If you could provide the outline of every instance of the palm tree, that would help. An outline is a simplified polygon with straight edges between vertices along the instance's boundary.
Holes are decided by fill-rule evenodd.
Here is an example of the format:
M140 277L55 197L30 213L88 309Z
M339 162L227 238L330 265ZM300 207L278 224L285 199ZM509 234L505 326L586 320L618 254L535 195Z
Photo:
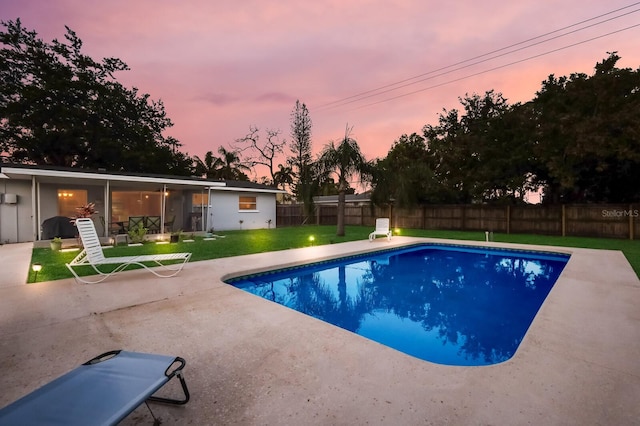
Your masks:
M278 171L275 172L273 176L273 183L275 187L279 187L283 190L287 190L286 189L287 184L290 187L293 183L293 169L289 166L283 166L282 164L278 164Z
M239 155L237 151L228 151L221 145L218 150L220 156L218 159L217 178L225 180L239 180L248 181L249 179L245 172L251 170L249 167L242 163Z
M210 179L216 178L217 172L219 166L220 158L214 157L212 152L208 151L205 155L204 160L200 159L198 156L194 156L194 169L196 174L203 177Z
M352 176L357 175L362 178L365 172L366 161L358 145L356 140L350 137L351 129L347 126L344 138L336 148L333 141L326 145L320 155L319 162L326 173L337 175L338 197L337 236L345 236L345 230L344 217L345 215L345 197L346 191L349 187L349 180Z

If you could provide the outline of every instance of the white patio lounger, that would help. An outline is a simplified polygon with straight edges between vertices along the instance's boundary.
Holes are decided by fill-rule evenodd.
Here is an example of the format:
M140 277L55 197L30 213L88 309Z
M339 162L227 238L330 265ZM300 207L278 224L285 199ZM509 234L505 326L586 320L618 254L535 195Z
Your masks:
M92 220L89 218L78 218L75 222L84 247L80 254L74 258L71 262L66 265L78 281L89 284L102 282L110 276L125 269L130 265L139 265L151 272L156 276L166 278L175 276L180 272L191 257L191 253L176 253L118 257L105 257L97 234ZM74 269L76 267L86 267L91 266L101 277L95 280L81 278ZM103 272L97 267L105 265L118 265L115 269L110 272ZM182 262L166 265L161 263L169 261L180 261ZM153 263L159 268L151 268L143 263Z
M392 236L392 232L389 228L389 218L376 218L376 228L373 232L369 234L369 240L372 241L376 238L376 235L381 235L386 236L388 241L390 241Z

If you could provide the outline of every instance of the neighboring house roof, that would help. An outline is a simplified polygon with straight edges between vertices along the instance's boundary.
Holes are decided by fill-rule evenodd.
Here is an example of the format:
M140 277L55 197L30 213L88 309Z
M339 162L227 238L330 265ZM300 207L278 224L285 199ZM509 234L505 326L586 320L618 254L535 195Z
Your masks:
M359 194L345 194L345 202L353 204L354 203L370 203L370 192L366 192ZM330 196L318 196L313 198L314 204L337 205L338 201L338 195L332 195Z
M209 180L205 178L190 176L160 175L156 174L84 169L33 165L1 163L0 168L0 173L3 177L11 179L29 179L33 176L41 176L50 179L66 179L70 178L83 180L133 182L141 184L157 184L173 186L190 186L216 190L227 190L278 193L285 192L279 189L258 183L239 181L227 181Z
M223 182L227 188L231 189L240 190L263 190L267 189L273 192L286 193L286 191L270 186L253 182L247 181L239 181L226 180L222 181L215 181L218 182Z

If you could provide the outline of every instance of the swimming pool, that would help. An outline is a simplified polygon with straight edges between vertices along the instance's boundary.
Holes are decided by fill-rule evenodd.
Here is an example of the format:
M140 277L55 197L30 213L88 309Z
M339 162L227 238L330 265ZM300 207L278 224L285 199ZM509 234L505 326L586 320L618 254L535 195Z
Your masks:
M387 250L234 278L225 281L238 288L340 327L423 360L441 364L470 366L489 365L505 361L513 356L540 307L569 259L569 255L438 244L421 244L403 248Z

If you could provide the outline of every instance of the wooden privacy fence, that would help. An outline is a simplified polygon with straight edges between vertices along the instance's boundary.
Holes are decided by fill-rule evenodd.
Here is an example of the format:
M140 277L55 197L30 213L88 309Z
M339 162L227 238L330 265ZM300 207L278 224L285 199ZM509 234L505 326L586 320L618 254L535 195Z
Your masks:
M403 209L391 207L347 206L345 210L345 225L374 226L376 217L390 217L393 228L472 231L489 231L499 233L513 233L634 239L640 233L640 206L625 204L592 204L576 205L532 205L510 206L476 205L430 205L407 209ZM295 226L304 224L302 205L277 205L277 226ZM333 225L337 224L337 206L315 206L314 216L307 219L306 224Z

